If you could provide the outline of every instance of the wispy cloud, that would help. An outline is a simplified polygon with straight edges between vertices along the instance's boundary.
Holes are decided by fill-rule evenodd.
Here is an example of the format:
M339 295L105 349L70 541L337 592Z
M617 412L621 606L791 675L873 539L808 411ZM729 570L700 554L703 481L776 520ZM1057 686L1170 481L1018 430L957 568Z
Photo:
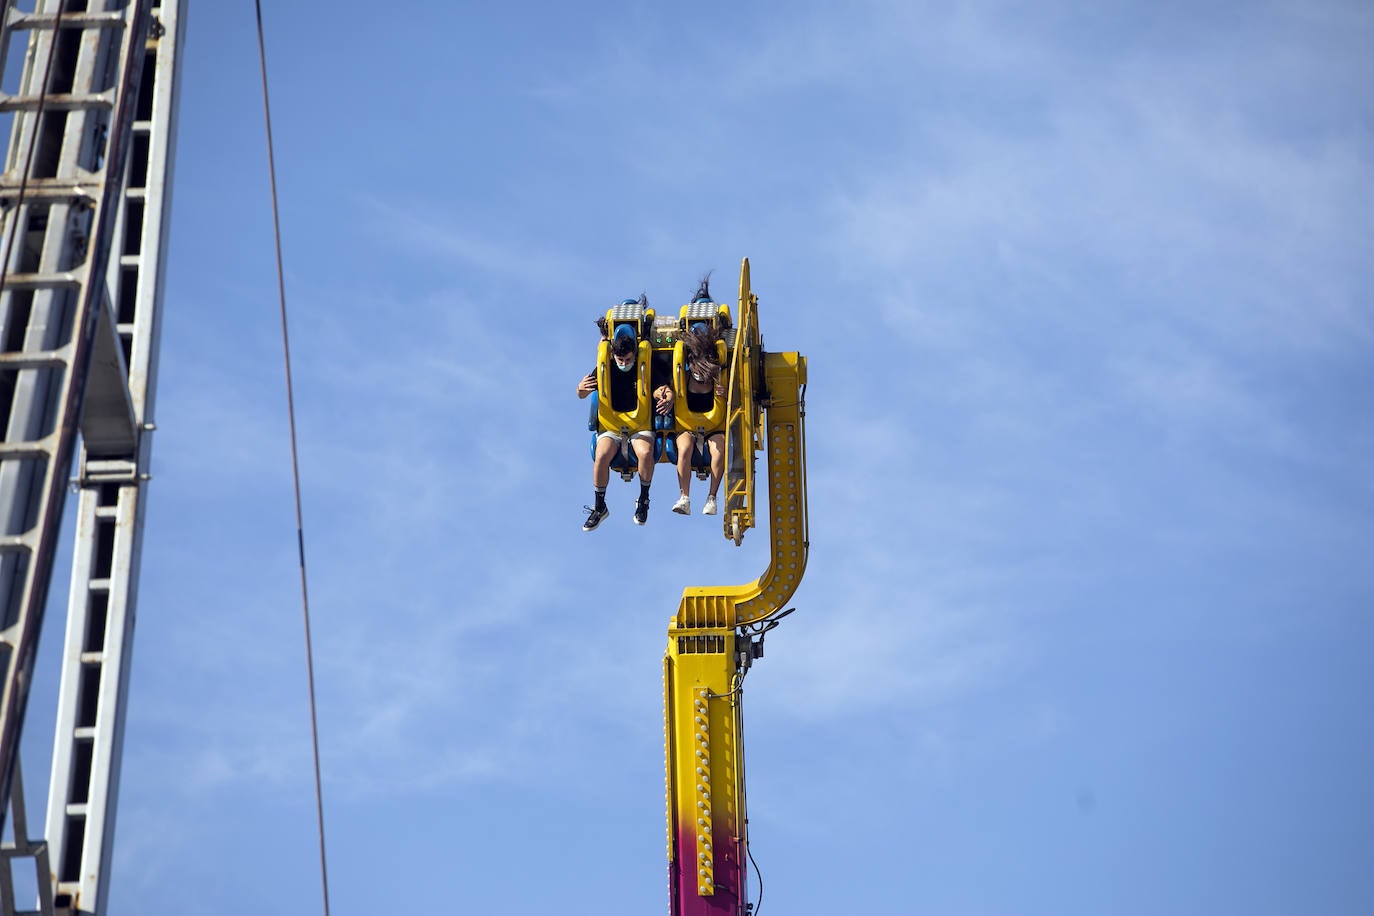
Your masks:
M1020 131L916 104L898 114L898 126L925 140L906 164L841 195L842 241L881 266L941 277L945 266L971 257L988 263L989 272L1033 266L1039 281L1085 305L1093 295L1092 277L1108 270L1176 319L1266 343L1319 345L1372 334L1371 318L1356 307L1370 283L1366 214L1374 197L1366 147L1349 131L1320 135L1316 143L1274 132L1263 106L1269 79L1255 61L1185 44L1173 51L1125 49L1096 74L1052 67L1028 69L1025 91L1038 110L1037 129ZM1320 45L1294 50L1275 34L1273 44L1317 67ZM1015 125L1014 100L1006 99L1007 117ZM1199 313L1192 304L1200 294L1209 306ZM1238 72L1256 72L1255 81L1235 78Z
M460 214L428 213L397 205L390 200L372 197L360 197L359 206L370 226L369 235L408 260L420 255L439 259L457 272L464 266L498 278L517 278L524 284L536 284L545 288L555 288L586 272L586 265L576 257L559 250L540 250L528 235L510 235L502 242L500 234L508 228L491 224L475 228Z
M785 640L786 651L775 651L762 676L777 678L788 685L783 709L767 711L805 718L845 716L892 709L924 709L958 703L975 694L1005 683L1026 656L1025 644L1016 637L1017 624L1006 608L994 613L932 593L932 584L920 566L909 570L910 590L880 588L868 583L890 580L891 572L858 567L851 576L822 590L811 589L805 615L784 623L788 633L772 638L775 647Z

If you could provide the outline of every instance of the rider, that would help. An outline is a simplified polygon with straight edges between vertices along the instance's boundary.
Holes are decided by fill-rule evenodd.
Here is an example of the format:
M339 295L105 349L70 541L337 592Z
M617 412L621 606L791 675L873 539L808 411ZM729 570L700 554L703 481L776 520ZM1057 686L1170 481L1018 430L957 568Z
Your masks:
M726 391L714 330L705 323L694 326L684 337L683 344L687 363L682 397L688 410L703 414L724 403ZM717 515L717 496L724 470L725 437L723 429L707 430L683 430L677 437L677 467L680 496L672 508L673 513L690 515L690 485L693 453L704 446L710 455L710 476L709 493L702 510L703 515Z
M640 482L640 491L633 517L635 525L646 524L649 505L649 491L654 469L654 435L651 428L624 430L603 429L598 431L593 461L594 505L588 508L588 516L583 525L584 532L594 530L610 514L605 498L612 460L618 452L628 455L626 440L636 459ZM609 372L610 391L602 395L617 403L626 393L633 400L637 377L639 345L632 328L622 324L608 345L613 366ZM661 383L671 371L670 367L665 370L660 359L651 362L651 378L654 383L654 412L664 415L671 411L675 397L670 385ZM598 389L596 369L580 379L576 389L579 399L584 399ZM599 319L603 342L607 332L604 319ZM646 297L641 297L641 304L647 304Z

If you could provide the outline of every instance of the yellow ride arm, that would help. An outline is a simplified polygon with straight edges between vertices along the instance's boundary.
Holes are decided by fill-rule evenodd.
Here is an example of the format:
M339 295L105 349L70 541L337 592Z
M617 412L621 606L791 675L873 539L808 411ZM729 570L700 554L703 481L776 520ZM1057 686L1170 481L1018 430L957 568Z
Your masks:
M751 660L752 642L740 638L739 628L764 621L781 610L795 592L805 568L809 542L806 508L803 392L806 381L806 359L795 352L763 354L758 340L754 298L748 289L748 260L744 261L741 279L741 318L731 370L728 440L738 452L727 466L727 493L733 494L733 520L727 512L726 534L737 542L753 523L752 454L756 445L765 453L768 471L770 562L762 576L747 585L686 588L671 624L664 663L669 864L673 916L740 916L744 913L747 842L741 738L741 682Z

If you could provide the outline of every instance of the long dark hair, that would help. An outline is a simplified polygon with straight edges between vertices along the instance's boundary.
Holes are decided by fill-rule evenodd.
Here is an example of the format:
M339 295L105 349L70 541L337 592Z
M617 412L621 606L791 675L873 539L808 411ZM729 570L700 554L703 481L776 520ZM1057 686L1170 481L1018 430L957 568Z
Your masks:
M684 349L692 374L702 376L702 380L715 384L722 369L718 359L715 330L708 324L699 324L690 329L684 338Z

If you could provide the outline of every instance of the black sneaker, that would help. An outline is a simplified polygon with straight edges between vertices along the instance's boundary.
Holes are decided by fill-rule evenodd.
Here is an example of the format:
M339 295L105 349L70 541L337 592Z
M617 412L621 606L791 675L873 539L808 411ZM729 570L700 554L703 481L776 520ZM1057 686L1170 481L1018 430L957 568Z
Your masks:
M583 531L591 531L598 527L601 522L609 516L609 509L607 508L583 507L588 510L589 514L582 527Z
M649 507L649 500L646 498L639 498L637 502L633 518L635 524L641 526L646 524Z

